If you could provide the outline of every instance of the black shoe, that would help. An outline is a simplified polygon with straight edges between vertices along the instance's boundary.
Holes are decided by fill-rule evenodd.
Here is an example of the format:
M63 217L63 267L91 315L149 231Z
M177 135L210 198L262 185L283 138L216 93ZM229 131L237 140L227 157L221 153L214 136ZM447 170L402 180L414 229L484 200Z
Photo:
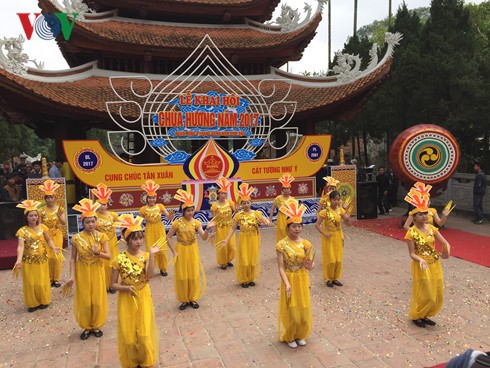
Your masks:
M118 292L114 289L110 287L108 289L107 287L107 292L111 294L114 294Z
M332 283L337 286L343 286L343 282L342 284L341 282L337 280L333 280Z
M31 313L37 310L40 306L36 306L38 307L32 307L28 308L28 312Z
M328 286L326 287L331 287L331 289L334 285L333 281L327 281L326 285Z
M168 273L166 271L162 271L161 269L160 274L160 275L164 277L168 276Z
M244 283L241 284L243 288L248 288L249 286L249 284L244 282Z
M385 215L385 212L380 212L377 214L381 215Z
M192 308L194 309L198 309L199 308L199 304L196 302L191 301L190 303Z
M88 339L91 333L91 331L89 330L84 330L80 336L81 341L82 340L84 340Z
M185 310L189 304L190 303L184 302L186 303L182 303L179 307L180 310Z
M103 336L103 332L99 329L95 330L92 330L92 334L93 333L95 337L99 338Z
M225 265L221 265L221 269L223 270L227 270L227 266Z
M54 287L54 281L51 281L50 284L51 287Z
M48 305L40 304L41 305L37 308L41 309L45 309L49 306Z
M250 281L249 286L253 286L252 287L256 285L255 282L251 282Z
M60 283L57 281L53 281L51 285L55 287L56 288L57 288L61 287L61 283Z
M233 263L229 262L227 264L228 267L233 267L234 266Z
M417 319L419 320L412 320L413 323L418 327L425 328L426 326L425 322L421 319Z
M482 224L486 222L486 219L485 218L475 221L475 224Z
M422 321L427 325L431 326L435 326L436 324L437 323L433 321L428 318L422 318Z

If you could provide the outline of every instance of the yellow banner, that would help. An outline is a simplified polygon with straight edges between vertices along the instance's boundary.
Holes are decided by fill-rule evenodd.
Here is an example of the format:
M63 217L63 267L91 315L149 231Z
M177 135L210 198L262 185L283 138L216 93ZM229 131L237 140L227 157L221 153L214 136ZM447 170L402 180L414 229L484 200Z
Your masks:
M98 141L63 141L66 158L75 175L83 182L94 188L98 183L103 182L111 188L137 186L150 179L161 185L179 185L184 181L189 179L183 169L183 165L155 164L130 164L122 161L109 154ZM296 149L287 156L281 158L241 162L238 170L234 177L240 178L245 181L250 180L268 179L275 180L287 171L296 177L306 177L313 176L320 169L327 159L330 148L331 138L330 134L320 136L304 136Z

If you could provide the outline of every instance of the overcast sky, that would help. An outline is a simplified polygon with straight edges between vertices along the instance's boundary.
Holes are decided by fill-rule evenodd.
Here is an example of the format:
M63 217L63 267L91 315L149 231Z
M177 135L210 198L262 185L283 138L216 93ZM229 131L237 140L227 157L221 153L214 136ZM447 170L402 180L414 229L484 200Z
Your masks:
M297 73L307 70L312 71L327 70L327 16L325 7L323 19L317 30L317 34L304 53L303 59L299 62L290 62L290 71ZM16 37L20 34L24 35L23 29L16 13L31 13L38 12L37 0L1 0L3 9L0 15L0 37ZM354 0L332 0L332 53L342 48L348 37L352 35L353 29L353 6ZM42 40L34 33L31 39L24 43L25 51L31 59L36 59L45 63L45 69L63 69L67 66L54 40L48 41ZM358 28L377 20L383 19L388 16L388 0L358 0ZM302 10L305 2L310 3L315 10L316 0L282 0L280 4L287 3L293 7ZM430 0L405 0L409 9L430 6ZM393 0L393 15L403 1L403 0ZM465 2L480 3L484 0L473 0ZM275 19L280 8L279 5L273 19Z

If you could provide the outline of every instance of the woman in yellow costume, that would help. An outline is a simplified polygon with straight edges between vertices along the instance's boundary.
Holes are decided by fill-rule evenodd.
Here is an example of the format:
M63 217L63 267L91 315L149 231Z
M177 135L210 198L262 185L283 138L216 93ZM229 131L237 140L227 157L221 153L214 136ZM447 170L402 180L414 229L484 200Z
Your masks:
M448 259L450 255L450 246L446 239L441 235L436 227L428 223L428 214L429 210L428 206L430 186L417 182L407 195L405 200L416 207L413 211L414 225L406 232L405 239L407 240L409 255L412 260L411 265L411 271L413 279L412 288L411 303L409 313L409 317L417 327L434 326L436 323L429 318L437 315L442 307L444 296L444 284L440 256L445 259ZM442 243L442 254L438 253L435 248L435 241Z
M222 177L216 182L220 189L218 191L218 200L211 207L212 215L216 224L216 241L219 246L216 247L216 259L222 270L226 270L229 267L233 267L232 261L235 256L235 239L233 236L224 246L220 246L220 242L227 236L233 222L232 215L236 210L235 203L227 198L227 191L232 185L226 178Z
M341 278L343 269L343 249L344 243L342 227L342 221L349 225L350 214L346 210L350 205L350 203L345 203L341 206L341 201L340 192L333 190L329 195L329 205L318 213L317 220L314 227L319 231L322 236L322 265L323 277L326 282L328 287L339 286L344 286L339 280Z
M72 237L72 252L70 262L70 278L64 287L68 289L76 282L74 304L73 308L76 321L84 331L80 334L80 339L85 340L92 334L96 337L101 337L104 333L99 329L106 322L108 311L108 305L104 265L103 260L110 260L110 254L107 235L96 230L96 212L100 205L99 203L94 203L89 199L81 199L80 205L76 205L72 208L80 212L84 230Z
M55 192L61 186L52 180L46 180L43 184L39 186L39 189L45 193L44 199L46 203L46 206L40 207L39 211L42 223L48 227L49 231L49 235L57 248L62 249L63 245L63 232L61 226L66 224L66 218L65 209L57 203ZM51 286L57 288L61 286L59 281L61 277L63 260L63 257L57 256L48 248L48 254L49 274Z
M124 368L147 367L154 367L158 359L158 333L155 319L153 302L149 282L154 274L155 254L161 250L158 245L151 247L149 252L144 252L140 249L145 241L141 226L143 218L138 216L134 218L132 214L121 214L116 225L122 229L122 235L127 245L127 250L120 254L111 261L112 272L111 281L112 288L118 291L118 335L117 339L120 364Z
M111 278L112 270L110 265L112 260L116 258L119 253L117 236L114 224L118 217L118 213L108 210L108 205L112 191L103 183L99 183L96 189L91 190L93 195L97 197L97 201L100 205L97 211L97 219L96 230L107 235L110 254L110 260L103 260L104 268L105 270L106 290L112 294L117 293L111 286Z
M179 307L180 311L186 309L189 304L195 309L199 308L198 299L204 295L206 287L206 278L199 254L199 250L196 235L196 231L203 240L207 240L209 232L205 232L200 221L193 218L195 210L194 203L194 199L192 194L181 189L180 188L174 198L182 203L182 217L172 222L172 226L168 233L167 241L175 260L175 266L174 283L177 300L182 303ZM171 238L175 233L177 237L176 245L174 246ZM209 222L207 226L210 228L214 226L214 222Z
M327 176L323 178L326 182L326 187L324 195L323 195L319 201L318 212L329 207L330 205L330 200L329 196L331 192L336 190L338 185L341 182L330 176Z
M51 302L51 293L48 262L47 245L55 255L61 252L55 245L49 236L49 229L43 224L39 224L39 212L38 208L41 203L37 201L27 200L17 205L17 207L24 209L25 220L26 224L17 231L16 236L18 238L17 259L13 271L16 276L21 269L24 300L29 312L33 312L38 309L46 309Z
M233 216L233 223L227 236L219 245L227 244L235 232L238 226L240 226L240 231L238 237L238 252L236 272L237 281L241 284L244 289L250 286L255 286L260 273L260 240L259 225L269 225L272 223L266 218L264 218L261 212L251 209L251 195L254 191L254 187L249 187L248 183L242 183L239 188L239 201L242 209Z
M147 193L146 200L147 205L140 208L140 215L146 220L145 235L146 252L160 239L160 243L165 243L165 229L161 217L163 213L170 221L174 217L174 213L169 213L163 204L157 203L157 191L160 185L151 180L147 180L141 187ZM163 247L159 253L155 255L155 260L162 276L167 276L168 260L168 254L167 247Z
M287 236L276 244L276 249L279 274L282 279L280 293L278 319L279 340L284 341L292 348L306 345L306 340L310 334L312 326L312 312L310 296L310 284L308 271L314 269L313 251L312 244L307 240L301 238L302 226L302 217L306 209L304 205L299 206L296 200L288 200L279 210L287 216Z
M273 216L275 210L280 208L286 201L292 198L295 199L291 195L291 184L295 179L291 174L285 173L279 180L282 185L282 190L281 195L277 196L274 200L269 217L269 221L272 222ZM280 211L278 211L276 219L276 243L287 236L286 231L286 216Z

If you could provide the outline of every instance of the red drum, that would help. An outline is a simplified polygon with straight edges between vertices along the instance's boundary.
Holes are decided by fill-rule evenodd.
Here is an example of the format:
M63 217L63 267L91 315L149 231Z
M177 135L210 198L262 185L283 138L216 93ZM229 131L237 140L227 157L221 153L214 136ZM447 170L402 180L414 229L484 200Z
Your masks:
M433 186L431 194L434 197L446 188L448 180L457 169L461 154L459 145L453 135L448 131L440 126L429 124L421 124L409 128L401 133L393 142L390 148L389 155L390 165L395 176L399 178L407 190L411 188L415 182L420 181Z

